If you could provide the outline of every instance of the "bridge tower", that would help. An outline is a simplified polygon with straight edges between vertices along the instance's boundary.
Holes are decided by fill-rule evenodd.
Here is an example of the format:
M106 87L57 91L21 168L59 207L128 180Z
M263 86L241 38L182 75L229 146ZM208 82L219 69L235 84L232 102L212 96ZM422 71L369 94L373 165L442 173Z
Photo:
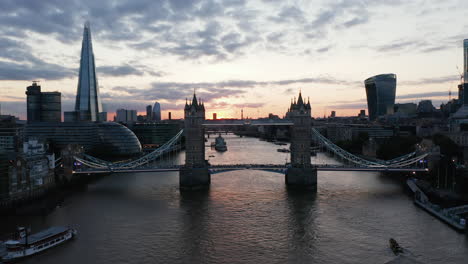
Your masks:
M184 108L185 138L186 152L185 165L180 169L179 178L180 188L187 189L199 188L200 187L209 186L210 182L210 175L205 158L205 150L204 131L203 124L205 120L205 112L204 103L198 102L195 92L192 101L190 104L186 102L185 109Z
M312 189L316 189L317 185L317 169L311 165L311 156L310 152L311 140L311 111L310 100L305 104L300 91L297 103L294 99L286 115L286 117L292 120L293 124L291 128L291 165L287 170L285 177L286 184L290 186L304 187Z

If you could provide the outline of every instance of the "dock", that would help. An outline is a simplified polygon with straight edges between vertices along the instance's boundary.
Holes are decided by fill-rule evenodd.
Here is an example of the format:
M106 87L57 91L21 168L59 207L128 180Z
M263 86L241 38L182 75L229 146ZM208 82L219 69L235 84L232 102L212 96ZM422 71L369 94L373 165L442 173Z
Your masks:
M414 199L414 203L424 209L428 212L441 220L451 226L455 229L460 232L466 232L466 219L459 216L462 214L468 213L468 205L461 206L457 207L447 208L444 209L437 205L430 202L428 198L420 188L416 184L417 179L408 179L407 184L414 193L415 195Z

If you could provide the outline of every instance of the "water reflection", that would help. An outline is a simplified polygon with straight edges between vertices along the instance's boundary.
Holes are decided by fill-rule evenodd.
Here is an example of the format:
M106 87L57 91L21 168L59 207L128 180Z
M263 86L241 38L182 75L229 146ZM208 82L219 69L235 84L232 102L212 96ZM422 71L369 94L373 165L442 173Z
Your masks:
M181 220L182 222L180 236L181 245L180 249L181 263L204 263L206 256L209 256L208 252L212 248L208 239L207 238L210 220L209 207L209 199L210 189L201 189L196 191L190 190L180 190L180 198Z
M290 233L289 236L290 254L288 254L288 261L296 263L301 263L314 260L314 253L317 249L315 245L317 241L317 228L316 226L317 210L316 200L317 196L315 191L293 188L286 188L286 205L288 209L288 229Z

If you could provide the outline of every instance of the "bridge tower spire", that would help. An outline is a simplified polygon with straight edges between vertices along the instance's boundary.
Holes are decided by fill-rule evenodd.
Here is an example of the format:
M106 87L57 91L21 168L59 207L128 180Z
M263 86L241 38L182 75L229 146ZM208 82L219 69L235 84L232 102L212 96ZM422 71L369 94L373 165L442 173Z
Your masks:
M316 189L317 183L317 170L311 163L310 147L311 145L311 127L312 123L310 102L305 103L302 97L301 91L297 101L294 99L286 115L287 118L291 119L293 124L291 128L291 165L286 172L285 179L287 185L303 187L314 189Z
M191 104L187 102L184 109L185 137L186 153L185 162L185 166L181 168L179 176L180 188L187 189L191 189L210 185L210 175L205 158L205 150L204 131L203 124L205 120L205 108L200 99L198 101L194 90L194 92Z

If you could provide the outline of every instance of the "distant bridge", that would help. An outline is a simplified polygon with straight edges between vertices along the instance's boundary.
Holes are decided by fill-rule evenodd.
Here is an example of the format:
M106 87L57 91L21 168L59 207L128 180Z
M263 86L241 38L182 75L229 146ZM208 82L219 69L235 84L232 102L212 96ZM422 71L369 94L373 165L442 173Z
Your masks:
M258 119L232 120L226 119L228 120L205 120L203 124L201 124L205 127L229 126L248 126L246 125L255 126L292 126L293 124L294 123L290 120L286 119Z
M248 170L257 170L266 171L284 174L289 167L288 165L274 164L221 164L219 165L214 165L208 166L210 173L214 174L231 171ZM428 168L399 168L377 167L355 167L343 165L329 164L321 164L313 166L319 171L356 171L379 172L427 172ZM113 169L84 169L75 171L74 174L95 174L118 173L150 172L164 172L179 171L184 165L174 165L172 166L166 166L131 169L119 168Z

